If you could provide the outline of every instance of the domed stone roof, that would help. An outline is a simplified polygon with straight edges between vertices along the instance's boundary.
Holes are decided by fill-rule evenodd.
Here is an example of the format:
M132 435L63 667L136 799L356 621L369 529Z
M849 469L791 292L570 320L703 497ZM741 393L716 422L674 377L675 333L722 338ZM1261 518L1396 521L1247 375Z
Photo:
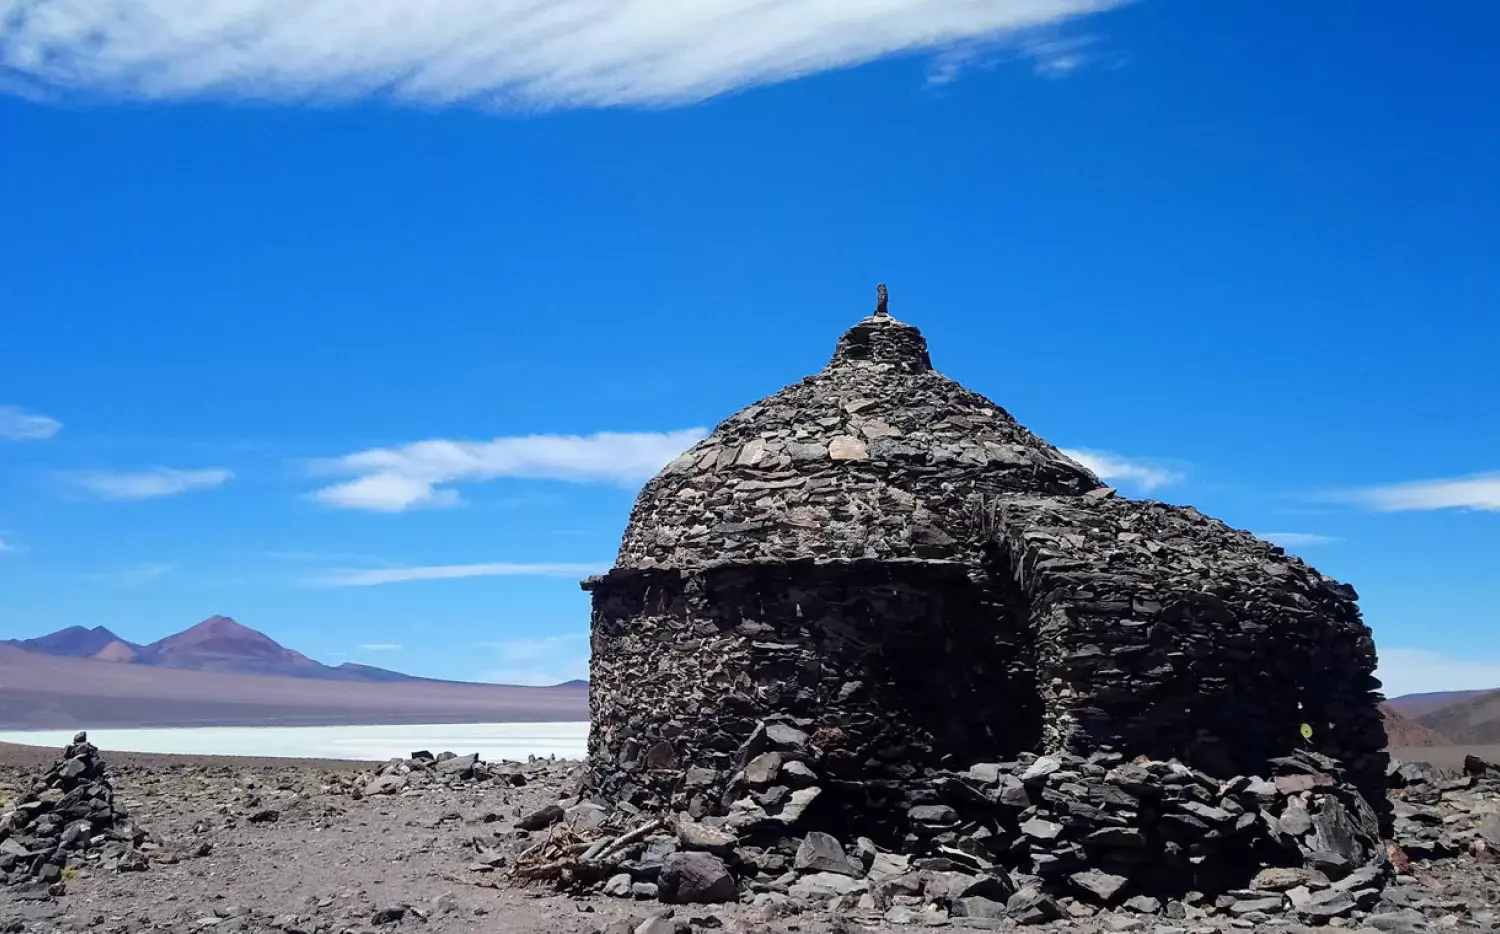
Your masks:
M958 528L976 500L1009 495L1073 497L1104 489L1095 476L1025 428L1000 406L934 371L925 340L918 329L879 312L859 322L841 337L829 365L822 371L738 412L650 481L637 499L617 562L619 567L697 567L731 560L959 558L978 543Z

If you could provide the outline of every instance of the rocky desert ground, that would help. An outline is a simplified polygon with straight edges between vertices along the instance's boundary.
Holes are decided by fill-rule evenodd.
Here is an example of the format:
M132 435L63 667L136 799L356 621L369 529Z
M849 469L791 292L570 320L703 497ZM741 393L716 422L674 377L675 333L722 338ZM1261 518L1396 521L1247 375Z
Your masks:
M113 802L97 791L62 793L88 766L59 764L60 751L0 746L0 842L0 869L12 884L0 886L0 933L84 931L319 934L482 931L503 934L682 934L689 931L804 932L808 934L943 927L989 930L1033 928L1162 934L1248 930L1299 930L1312 924L1357 931L1494 930L1500 913L1500 778L1489 772L1447 773L1409 764L1392 771L1396 837L1389 882L1378 893L1301 869L1260 875L1252 890L1169 900L1134 899L1105 908L1066 896L1037 903L986 882L967 895L955 888L954 873L930 862L923 868L876 851L823 849L789 858L781 878L742 884L724 903L667 905L656 899L661 859L674 851L715 850L715 841L642 820L647 832L627 841L607 822L618 818L577 797L582 764L570 762L487 763L442 753L384 764L102 754ZM631 874L586 882L573 893L545 881L547 857L635 846ZM37 854L56 845L91 807L94 835L72 831L66 859ZM66 864L38 877L32 869L50 862Z

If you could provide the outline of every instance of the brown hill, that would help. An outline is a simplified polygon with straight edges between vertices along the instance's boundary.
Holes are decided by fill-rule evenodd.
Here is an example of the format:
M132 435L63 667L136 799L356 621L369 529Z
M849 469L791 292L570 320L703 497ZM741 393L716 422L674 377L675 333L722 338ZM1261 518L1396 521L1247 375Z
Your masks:
M1431 729L1406 717L1387 703L1380 706L1384 722L1388 745L1392 747L1432 747L1452 745L1446 737Z
M1500 743L1500 691L1466 692L1471 695L1455 703L1449 704L1416 718L1416 722L1449 738L1453 743L1463 745L1487 745Z
M1439 710L1480 696L1490 692L1487 690L1466 690L1462 691L1434 692L1404 695L1387 701L1387 705L1408 718L1414 719L1426 716Z
M317 676L324 667L301 653L285 648L267 636L224 616L213 616L184 631L157 641L142 650L140 662L154 666L195 670L303 676Z
M589 719L587 690L556 687L539 688L424 681L384 683L279 677L157 667L51 656L0 644L0 729L52 729L258 725L327 725L585 721Z

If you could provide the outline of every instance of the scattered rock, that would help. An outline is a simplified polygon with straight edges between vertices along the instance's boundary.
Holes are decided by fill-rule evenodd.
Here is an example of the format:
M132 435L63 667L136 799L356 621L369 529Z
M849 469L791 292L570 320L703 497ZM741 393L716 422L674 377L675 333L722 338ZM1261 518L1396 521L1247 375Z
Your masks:
M1069 875L1069 881L1074 888L1088 896L1094 901L1101 904L1110 904L1129 883L1128 878L1095 869L1091 869Z
M646 920L635 928L633 934L690 934L692 928L687 922L671 917L655 917Z
M1007 913L1011 919L1022 925L1044 924L1062 917L1063 913L1055 898L1034 887L1027 887L1016 892L1007 902Z
M979 896L969 896L960 898L954 900L950 912L952 916L964 918L997 919L1005 918L1009 915L1007 903Z
M803 872L826 872L855 877L863 874L863 869L847 856L842 846L837 839L826 833L813 832L806 835L796 853L794 863L796 869Z
M727 855L732 851L737 839L735 835L727 831L689 820L679 820L676 825L676 835L683 848L690 850L704 850L721 855Z
M868 884L843 874L830 872L816 872L801 877L790 888L789 893L792 897L813 900L826 899L850 894L864 890Z
M671 854L663 861L657 883L660 900L669 903L719 903L736 901L738 892L733 877L721 859L707 852L684 852Z
M1163 908L1160 900L1154 897L1142 895L1137 895L1124 900L1121 905L1122 909L1143 914L1159 914Z
M630 873L620 873L607 880L602 890L605 895L620 898L632 898L634 894L632 887L633 881Z
M400 923L406 916L408 910L403 906L388 906L376 910L371 917L371 924L378 926Z
M1252 889L1274 892L1284 892L1299 886L1325 886L1329 883L1322 874L1314 870L1292 867L1268 867L1259 872L1249 884Z
M549 804L533 812L515 824L520 829L530 831L538 831L546 828L565 819L566 811L560 806L556 804Z

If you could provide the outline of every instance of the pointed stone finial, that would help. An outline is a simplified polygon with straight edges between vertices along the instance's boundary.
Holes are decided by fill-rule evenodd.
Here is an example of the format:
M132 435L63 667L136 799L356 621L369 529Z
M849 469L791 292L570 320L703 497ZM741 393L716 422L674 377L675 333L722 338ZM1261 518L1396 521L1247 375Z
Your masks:
M883 283L878 285L877 290L877 305L874 315L877 317L885 317L889 315L888 304L888 293L887 286Z

